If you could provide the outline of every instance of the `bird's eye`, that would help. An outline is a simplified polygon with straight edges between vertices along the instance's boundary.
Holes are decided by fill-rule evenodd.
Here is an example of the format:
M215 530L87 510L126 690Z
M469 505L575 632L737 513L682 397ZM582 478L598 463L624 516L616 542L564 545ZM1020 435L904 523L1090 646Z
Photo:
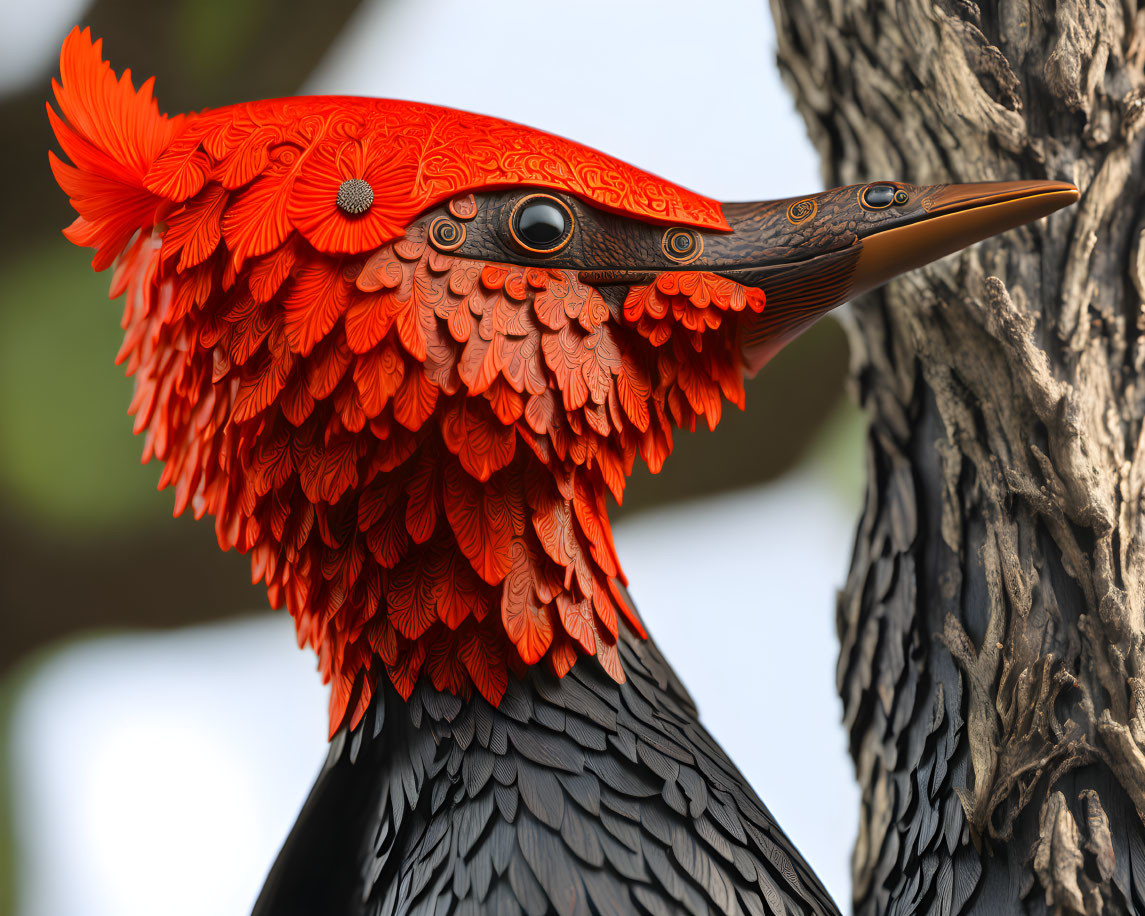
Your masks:
M867 187L861 194L861 201L863 206L869 209L879 210L888 208L895 201L897 189L893 185L878 184Z
M522 248L534 253L551 254L563 247L571 237L574 220L571 211L561 200L548 195L534 195L520 201L515 207L510 219L510 229L514 239Z
M703 245L701 237L693 230L681 228L670 228L663 234L662 249L668 258L679 263L687 263L698 257L702 251Z

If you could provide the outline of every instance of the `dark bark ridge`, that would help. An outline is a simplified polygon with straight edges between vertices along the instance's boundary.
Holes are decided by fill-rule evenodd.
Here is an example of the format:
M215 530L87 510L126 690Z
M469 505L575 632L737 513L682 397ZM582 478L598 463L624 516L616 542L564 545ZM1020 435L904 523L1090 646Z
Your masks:
M856 913L1115 913L1145 911L1145 382L1145 234L1143 150L1145 8L1096 0L1048 0L860 2L856 0L773 0L781 67L824 163L829 186L890 177L920 183L1045 177L1073 180L1084 192L1080 205L893 282L844 316L852 349L852 387L870 416L868 496L836 616L841 644L837 681L862 795L860 831L852 857Z

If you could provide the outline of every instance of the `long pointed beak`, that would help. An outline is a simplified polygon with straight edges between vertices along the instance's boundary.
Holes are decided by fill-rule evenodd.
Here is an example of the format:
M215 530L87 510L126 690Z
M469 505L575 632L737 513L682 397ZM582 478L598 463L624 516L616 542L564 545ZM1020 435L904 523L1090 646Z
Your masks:
M1079 200L1078 188L1068 182L1035 180L926 186L890 182L836 189L808 198L762 204L738 204L725 207L736 236L763 239L744 259L755 258L755 265L722 270L725 275L764 290L768 300L763 312L745 323L742 346L749 374L758 371L784 346L831 309L900 275L989 237L1043 217ZM879 209L866 195L872 191L895 197Z
M881 285L893 277L926 264L994 235L1046 216L1079 200L1079 191L1073 184L1059 181L1015 181L936 186L922 202L924 212L917 221L875 232L865 237L847 299Z

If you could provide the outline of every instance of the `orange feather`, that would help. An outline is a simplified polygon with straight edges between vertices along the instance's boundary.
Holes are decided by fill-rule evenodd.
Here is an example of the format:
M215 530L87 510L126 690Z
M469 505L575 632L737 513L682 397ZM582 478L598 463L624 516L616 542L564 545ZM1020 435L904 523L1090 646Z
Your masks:
M623 597L605 493L619 494L638 454L656 470L672 448L672 427L719 420L723 398L742 404L742 366L732 314L763 309L763 295L711 274L683 271L631 289L617 316L577 272L466 260L435 249L411 219L459 194L518 185L556 188L606 210L660 223L726 228L719 205L582 146L510 123L415 103L339 98L271 100L173 119L159 114L149 86L116 79L87 32L76 31L65 41L51 122L70 164L53 157L53 169L79 215L68 237L96 249L97 268L119 260L111 289L126 296L122 358L137 387L131 406L148 456L165 462L162 484L176 487L176 510L215 515L218 542L251 553L252 574L294 618L300 643L313 646L331 690L331 730L361 718L381 676L408 698L424 668L436 688L501 700L511 671L542 662L562 677L581 655L595 655L611 677L623 679L616 642L621 625L643 636L641 623ZM367 179L375 202L361 219L335 205L341 181Z

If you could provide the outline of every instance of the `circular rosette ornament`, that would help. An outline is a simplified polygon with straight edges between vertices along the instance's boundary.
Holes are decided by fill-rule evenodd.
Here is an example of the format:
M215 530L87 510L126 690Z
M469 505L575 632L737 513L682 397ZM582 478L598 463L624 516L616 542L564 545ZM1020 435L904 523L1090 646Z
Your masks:
M382 155L382 149L372 156L368 145L355 140L322 143L306 158L294 183L288 205L289 216L296 229L319 251L334 254L355 254L374 249L389 240L401 235L406 225L422 208L422 202L409 198L415 183L416 165L404 156Z

